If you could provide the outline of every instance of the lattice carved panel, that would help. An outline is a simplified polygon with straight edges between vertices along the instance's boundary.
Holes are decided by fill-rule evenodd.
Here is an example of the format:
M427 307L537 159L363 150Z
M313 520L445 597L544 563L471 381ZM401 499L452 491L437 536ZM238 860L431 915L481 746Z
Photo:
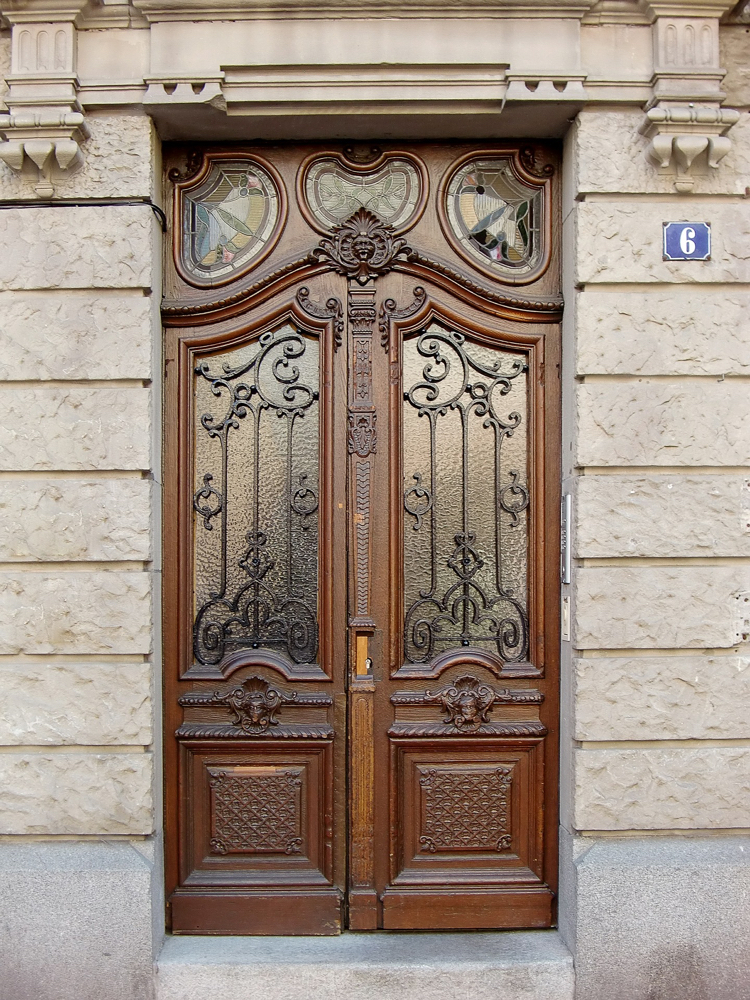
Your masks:
M218 854L239 853L271 853L298 854L301 850L301 791L302 781L300 768L271 767L263 768L240 767L208 770L210 775L212 827L211 851Z
M397 828L392 835L393 866L392 885L403 887L429 887L449 880L452 885L539 885L540 838L538 820L544 752L544 736L505 737L472 735L428 737L400 735L391 737L392 767L397 776Z
M487 768L439 766L419 769L422 795L420 845L423 850L434 854L438 851L504 851L510 849L512 840L510 829L510 797L513 768L505 766Z

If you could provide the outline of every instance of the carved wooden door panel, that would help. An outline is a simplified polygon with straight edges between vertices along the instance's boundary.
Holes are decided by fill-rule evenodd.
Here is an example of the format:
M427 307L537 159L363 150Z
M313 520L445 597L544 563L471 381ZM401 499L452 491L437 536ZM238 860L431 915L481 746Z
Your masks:
M443 145L383 152L300 149L169 151L174 241L167 263L165 452L165 632L167 873L170 927L181 933L335 934L344 929L544 927L553 921L556 830L558 409L557 260L553 238L554 160L549 151Z

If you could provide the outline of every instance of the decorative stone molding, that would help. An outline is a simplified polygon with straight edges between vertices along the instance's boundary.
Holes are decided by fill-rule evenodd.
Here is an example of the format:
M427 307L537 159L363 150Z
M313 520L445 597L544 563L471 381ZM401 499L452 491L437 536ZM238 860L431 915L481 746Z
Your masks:
M545 102L574 101L580 104L586 100L586 94L584 84L586 78L584 74L574 75L553 75L535 76L531 74L515 74L508 71L506 78L508 84L505 101L541 101Z
M8 113L0 114L0 158L19 175L28 165L37 175L36 193L40 197L51 197L54 192L53 170L72 170L82 163L80 145L89 135L77 96L76 51L76 21L84 5L83 0L47 0L43 3L30 3L23 0L13 0L3 5L3 15L12 26L11 49L11 72L6 79L10 89L5 99Z
M150 22L168 20L238 20L293 17L300 16L307 18L334 17L452 17L581 18L598 0L506 0L502 3L492 0L394 0L133 0L135 6Z
M228 104L222 90L224 79L224 72L212 76L203 74L199 76L181 77L173 75L169 76L150 76L145 78L147 89L143 99L143 105L148 111L156 106L174 107L179 106L209 106L225 112Z
M719 62L719 19L732 4L724 0L666 0L645 5L653 20L654 73L652 80L652 94L640 132L651 140L647 149L648 159L661 168L672 167L676 172L675 189L681 193L688 193L694 187L693 165L703 153L709 168L716 169L732 146L727 134L740 117L737 111L719 107L726 96L720 87L725 73Z
M650 160L662 169L671 166L678 172L674 187L678 192L687 193L693 188L694 179L691 173L692 166L697 157L706 152L708 166L715 170L731 148L731 140L725 135L739 119L741 113L732 109L684 106L651 108L646 114L646 119L639 131L651 139L647 152Z
M653 26L654 54L654 103L665 100L714 102L723 100L725 96L721 90L721 82L725 74L719 63L719 17L709 17L659 16Z

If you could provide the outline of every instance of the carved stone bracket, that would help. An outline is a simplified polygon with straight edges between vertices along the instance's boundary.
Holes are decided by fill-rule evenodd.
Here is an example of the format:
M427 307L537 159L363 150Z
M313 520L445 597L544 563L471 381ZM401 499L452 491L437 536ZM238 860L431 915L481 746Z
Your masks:
M723 0L696 0L690 3L653 0L646 7L653 18L654 72L652 83L653 91L640 132L650 139L647 154L652 162L662 168L672 167L677 173L674 189L684 194L694 187L693 166L706 154L705 161L715 170L732 146L727 134L740 117L736 110L720 107L726 95L721 89L724 72L720 65L719 42L719 19L729 5Z
M0 158L15 172L20 173L25 161L31 161L37 169L39 179L35 189L41 198L51 196L54 192L54 186L51 180L51 168L56 165L60 170L69 170L80 166L82 162L80 144L90 135L82 113L74 111L55 111L47 113L29 110L0 114L0 131L4 140L0 145Z
M147 88L142 102L146 112L153 112L154 108L184 109L188 111L203 107L208 107L226 113L227 105L222 89L225 74L220 72L215 74L202 74L183 76L176 74L157 76L152 75L144 78Z
M76 56L77 43L75 21L84 5L82 0L66 3L51 0L45 9L50 21L40 21L34 11L27 9L6 11L5 16L12 23L11 72L7 78L9 92L5 99L8 113L0 114L0 158L19 175L27 165L37 176L35 191L39 197L48 198L54 194L54 172L73 170L82 164L81 143L90 136L77 97Z
M678 106L674 107L655 107L648 110L640 132L651 140L647 150L648 158L658 166L665 168L671 166L676 170L675 189L682 193L690 191L695 184L691 169L696 158L705 152L708 166L715 170L731 148L731 141L726 134L739 119L740 113L734 109Z

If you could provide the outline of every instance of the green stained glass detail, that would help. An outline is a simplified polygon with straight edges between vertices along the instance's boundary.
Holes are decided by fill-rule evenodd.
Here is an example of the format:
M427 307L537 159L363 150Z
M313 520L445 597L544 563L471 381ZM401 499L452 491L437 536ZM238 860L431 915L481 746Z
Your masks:
M263 249L273 234L279 215L279 195L274 181L264 169L252 161L239 159L216 162L203 182L183 195L183 235L182 246L183 266L201 283L209 284L246 268Z
M515 175L508 156L469 162L454 174L447 188L446 211L451 228L463 249L483 263L520 274L532 272L538 266L542 253L543 192L526 184Z

